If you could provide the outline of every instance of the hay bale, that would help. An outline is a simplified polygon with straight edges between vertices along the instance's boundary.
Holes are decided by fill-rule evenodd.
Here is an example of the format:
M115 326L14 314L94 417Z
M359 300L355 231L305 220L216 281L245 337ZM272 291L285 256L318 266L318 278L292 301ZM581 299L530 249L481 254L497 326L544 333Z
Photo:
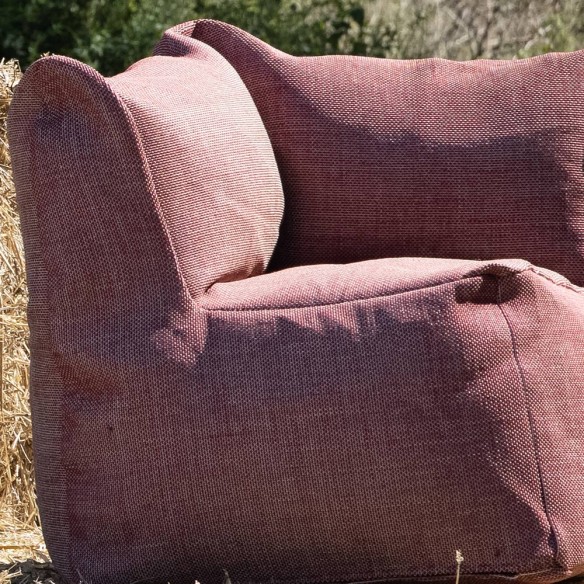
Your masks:
M1 60L0 65L0 342L2 347L0 361L2 384L0 391L0 565L28 558L47 559L40 529L34 491L34 476L32 460L31 423L28 397L29 365L28 330L26 318L27 291L26 287L23 250L11 173L6 131L6 117L13 90L20 77L18 62Z

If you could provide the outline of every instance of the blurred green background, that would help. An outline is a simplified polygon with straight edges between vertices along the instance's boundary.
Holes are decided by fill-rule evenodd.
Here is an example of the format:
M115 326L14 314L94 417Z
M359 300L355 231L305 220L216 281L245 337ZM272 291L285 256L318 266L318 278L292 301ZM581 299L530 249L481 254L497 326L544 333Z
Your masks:
M209 0L3 0L0 15L0 57L19 59L23 68L44 53L63 54L77 58L93 66L107 76L123 71L130 63L148 55L163 29L180 22L197 18L215 18L237 25L284 51L298 55L309 55L339 53L398 58L437 56L453 59L524 57L550 51L563 51L584 48L584 0Z

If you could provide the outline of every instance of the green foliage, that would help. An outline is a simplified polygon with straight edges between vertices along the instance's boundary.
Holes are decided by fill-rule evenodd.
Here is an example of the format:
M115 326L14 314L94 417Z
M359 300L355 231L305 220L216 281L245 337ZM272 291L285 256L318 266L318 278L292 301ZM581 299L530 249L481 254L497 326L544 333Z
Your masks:
M83 37L79 37L77 45L70 55L92 65L105 75L112 75L122 71L133 62L150 54L153 47L165 29L184 20L188 20L191 15L183 14L177 9L172 10L172 2L159 2L151 0L91 0L87 16L88 27ZM51 52L60 52L52 49Z
M506 59L531 56L551 51L563 51L584 48L584 2L580 0L491 0L487 2L478 2L471 0L366 0L370 20L390 23L392 35L385 35L384 56L396 58L419 58L433 56L459 60L482 58L493 59Z
M25 65L53 47L58 47L60 52L70 54L77 46L79 37L87 33L87 21L86 16L92 0L71 0L65 3L61 0L11 0L3 2L0 20L0 49L3 56L10 58L17 58Z
M6 5L0 23L0 51L4 56L18 58L25 67L42 54L48 52L72 56L92 65L108 76L122 70L132 62L148 54L164 29L181 21L197 18L213 18L226 21L245 29L282 50L299 55L312 55L336 53L370 54L371 39L380 35L369 28L365 20L365 9L362 2L354 0L193 0L182 4L168 0L72 0L68 2L61 0L5 0Z
M132 62L149 54L158 37L165 27L178 22L172 16L183 17L178 10L167 12L165 4L172 5L169 1L142 0L4 0L0 21L0 54L5 57L19 59L23 68L43 54L48 52L77 58L97 68L105 74L113 74L119 72Z
M210 17L228 22L246 30L252 34L288 53L299 55L314 55L340 53L363 55L370 54L371 36L376 40L384 33L383 29L374 31L366 21L364 3L356 0L194 0L193 6L196 17Z
M543 20L533 36L517 54L521 57L527 57L553 51L572 51L584 48L584 3L576 2L571 2L564 5L562 10L556 10L549 13Z
M179 22L199 18L212 18L226 21L244 29L282 50L297 55L314 55L338 53L398 58L416 58L435 56L457 59L522 57L555 50L572 50L584 47L584 3L580 0L496 0L480 3L468 0L3 0L0 15L0 57L18 58L24 68L45 52L68 55L88 63L108 76L121 71L131 63L148 55L163 30Z

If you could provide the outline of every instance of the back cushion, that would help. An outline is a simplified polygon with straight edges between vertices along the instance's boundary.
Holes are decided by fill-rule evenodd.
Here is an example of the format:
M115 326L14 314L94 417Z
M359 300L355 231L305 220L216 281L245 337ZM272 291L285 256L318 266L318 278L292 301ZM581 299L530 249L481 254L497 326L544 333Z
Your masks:
M182 54L195 38L212 46L235 67L254 99L270 136L283 182L286 204L280 239L273 258L272 268L323 262L349 262L389 256L421 256L476 259L519 257L559 272L578 284L584 284L584 52L550 54L525 60L457 62L438 59L404 61L342 56L294 57L277 50L241 30L217 21L204 20L184 24L168 31L156 50L161 54Z

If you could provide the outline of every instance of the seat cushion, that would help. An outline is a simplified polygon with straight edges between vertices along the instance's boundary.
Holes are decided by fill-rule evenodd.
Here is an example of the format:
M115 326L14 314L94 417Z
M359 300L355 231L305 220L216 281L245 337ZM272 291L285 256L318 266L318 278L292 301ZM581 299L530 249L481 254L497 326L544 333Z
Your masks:
M294 57L277 50L241 30L217 21L205 20L183 24L167 32L155 51L159 54L182 54L196 38L215 48L236 68L254 99L270 136L284 185L286 208L279 242L271 264L273 269L302 264L349 262L376 258L410 256L479 259L520 257L560 273L579 285L584 284L584 89L584 52L550 54L525 60L456 62L439 59L405 61L343 56Z

